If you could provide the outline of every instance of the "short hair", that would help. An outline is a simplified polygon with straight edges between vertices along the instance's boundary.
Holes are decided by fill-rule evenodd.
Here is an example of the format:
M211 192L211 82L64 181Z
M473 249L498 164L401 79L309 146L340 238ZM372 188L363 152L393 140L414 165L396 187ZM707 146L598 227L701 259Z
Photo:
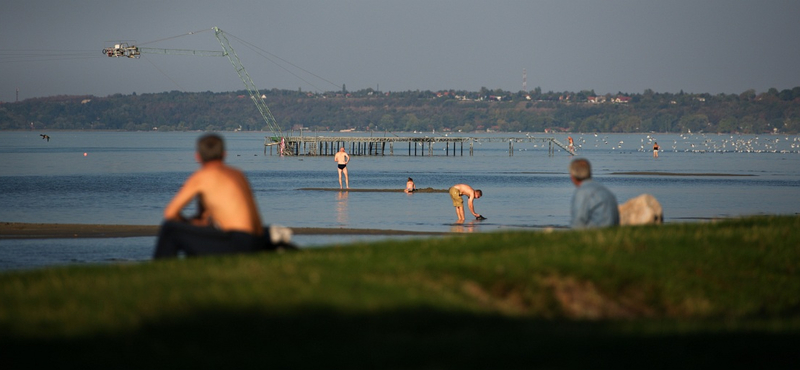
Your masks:
M222 160L225 152L223 138L216 134L206 134L199 138L197 142L197 152L199 155L202 162L204 163L216 160Z
M413 181L411 177L410 178L409 176L408 181Z
M475 192L477 196L478 197L482 197L482 191L480 189L476 189Z
M591 178L591 166L588 160L581 158L579 158L572 161L569 168L570 174L574 178L579 181L583 181Z

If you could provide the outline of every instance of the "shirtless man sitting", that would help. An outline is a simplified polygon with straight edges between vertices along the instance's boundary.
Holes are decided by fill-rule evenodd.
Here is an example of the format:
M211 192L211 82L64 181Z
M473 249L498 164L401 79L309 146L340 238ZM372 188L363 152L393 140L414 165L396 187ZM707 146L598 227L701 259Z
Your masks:
M340 190L342 187L342 172L345 176L345 183L348 190L349 188L349 182L348 171L346 167L351 157L345 152L345 148L341 147L339 151L335 154L334 159L338 164L338 171Z
M474 199L479 199L482 195L482 191L478 189L474 189L468 185L464 184L458 184L449 188L449 193L453 202L459 222L463 222L465 219L465 213L463 205L463 200L461 197L465 195L469 198L467 202L470 212L478 219L485 219L483 216L475 212L473 203Z
M154 258L176 257L182 251L189 256L230 253L253 252L265 249L269 245L248 180L242 172L223 163L225 153L223 140L219 135L209 134L201 137L197 143L196 159L201 163L201 167L187 179L183 186L169 203L164 212L164 221L160 230ZM199 204L200 214L192 220L187 220L181 213L184 207L197 197Z

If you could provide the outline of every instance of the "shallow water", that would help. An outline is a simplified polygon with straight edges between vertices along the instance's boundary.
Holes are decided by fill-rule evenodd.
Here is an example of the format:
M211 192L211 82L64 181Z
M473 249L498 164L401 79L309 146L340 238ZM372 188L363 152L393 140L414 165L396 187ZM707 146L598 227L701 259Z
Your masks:
M507 142L476 142L473 156L446 156L443 145L434 148L434 156L408 156L407 144L395 145L394 156L353 156L349 167L351 188L402 189L408 176L414 178L418 188L446 189L455 183L466 183L483 190L484 196L475 202L476 211L489 219L458 224L448 194L430 193L308 191L300 188L338 188L336 165L331 157L280 157L263 153L264 132L225 133L229 163L244 170L250 179L264 222L298 227L369 228L421 231L469 232L514 229L564 228L569 223L569 203L574 189L566 172L572 157L560 149L551 156L543 143L515 142L512 157ZM158 225L163 207L197 165L193 157L193 143L201 133L115 132L67 132L50 132L51 141L42 140L38 132L0 132L0 222L129 224ZM591 160L595 179L610 188L622 202L642 193L651 193L663 204L666 222L683 222L691 220L759 214L796 214L800 208L800 142L796 136L774 135L751 135L573 134L580 155ZM0 270L63 263L146 260L152 252L153 238L0 241ZM295 242L306 247L387 238L352 236L296 236ZM682 174L677 176L626 175L621 172L653 172ZM658 159L652 158L652 139L657 140L663 150ZM540 137L554 137L567 143L567 135L536 134ZM54 258L53 250L65 253ZM341 136L338 132L318 135ZM43 262L29 262L39 256Z

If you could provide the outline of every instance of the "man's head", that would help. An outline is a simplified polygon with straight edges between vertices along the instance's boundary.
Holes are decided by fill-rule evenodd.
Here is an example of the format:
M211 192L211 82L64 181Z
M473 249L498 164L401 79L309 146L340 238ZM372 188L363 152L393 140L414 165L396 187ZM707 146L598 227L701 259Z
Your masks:
M477 189L474 191L475 195L475 199L477 199L481 197L482 195L482 191L479 189Z
M586 180L591 178L591 166L588 160L582 158L578 158L573 160L570 165L569 169L571 178L573 182L577 185Z
M345 152L345 148L344 147L340 147L339 153L340 152L344 153Z
M218 134L206 134L199 138L197 142L197 154L201 162L204 163L210 162L216 160L222 160L224 157L225 151L223 139Z

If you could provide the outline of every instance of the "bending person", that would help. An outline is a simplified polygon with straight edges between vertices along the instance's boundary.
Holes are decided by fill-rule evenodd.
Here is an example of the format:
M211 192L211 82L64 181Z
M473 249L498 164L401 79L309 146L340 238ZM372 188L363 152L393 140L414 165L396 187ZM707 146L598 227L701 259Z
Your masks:
M473 203L475 199L479 199L482 195L482 191L478 189L474 189L470 186L466 184L458 184L449 188L449 192L455 208L458 219L462 223L465 219L465 213L462 196L467 196L468 198L467 202L469 210L476 219L485 219L483 216L475 212Z

